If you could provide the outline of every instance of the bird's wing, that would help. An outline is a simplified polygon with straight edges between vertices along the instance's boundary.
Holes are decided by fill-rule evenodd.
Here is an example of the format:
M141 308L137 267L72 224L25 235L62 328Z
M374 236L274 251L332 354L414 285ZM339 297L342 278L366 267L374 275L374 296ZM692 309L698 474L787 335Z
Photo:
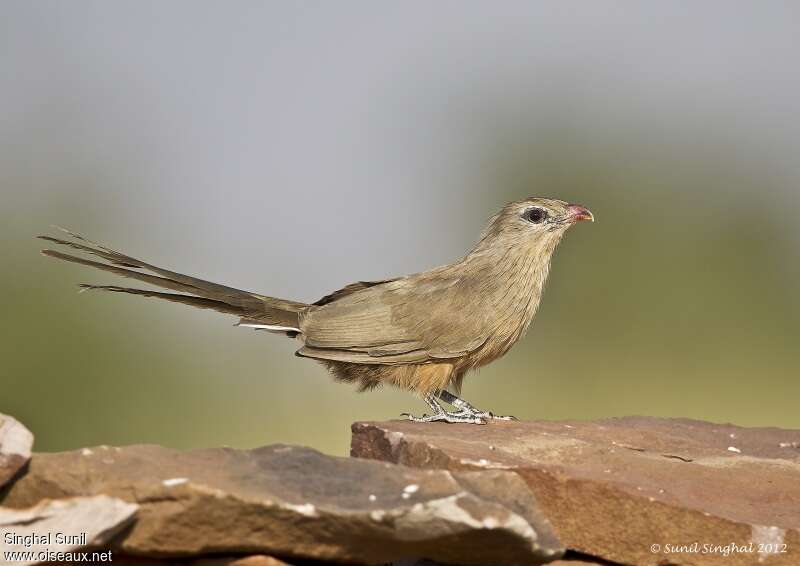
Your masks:
M461 282L459 277L427 276L398 279L360 289L339 299L308 310L301 315L300 327L306 344L297 355L330 360L374 364L392 364L415 363L460 357L480 347L489 336L488 327L475 313L483 311L477 303L481 298L472 296Z
M312 305L322 306L341 299L346 296L361 290L392 281L397 279L385 279L387 280L371 281L361 281L349 284L344 287L333 292L323 297L314 303Z

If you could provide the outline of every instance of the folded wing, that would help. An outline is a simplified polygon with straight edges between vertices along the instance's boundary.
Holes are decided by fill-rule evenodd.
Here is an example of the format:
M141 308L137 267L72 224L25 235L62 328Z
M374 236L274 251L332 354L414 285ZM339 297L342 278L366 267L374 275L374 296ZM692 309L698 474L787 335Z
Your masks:
M330 302L310 308L301 315L300 327L305 343L297 355L313 358L367 364L398 364L421 363L460 357L480 347L488 337L487 325L475 316L477 304L469 304L457 277L423 274L363 287Z

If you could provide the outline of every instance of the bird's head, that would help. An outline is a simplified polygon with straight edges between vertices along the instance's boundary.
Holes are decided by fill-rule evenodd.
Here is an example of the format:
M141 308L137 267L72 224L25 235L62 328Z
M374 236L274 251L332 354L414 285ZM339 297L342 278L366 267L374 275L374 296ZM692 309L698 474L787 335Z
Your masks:
M514 246L554 248L568 228L580 221L594 221L594 215L583 206L555 199L534 197L529 197L506 205L491 219L481 238L481 244L498 245L506 247Z

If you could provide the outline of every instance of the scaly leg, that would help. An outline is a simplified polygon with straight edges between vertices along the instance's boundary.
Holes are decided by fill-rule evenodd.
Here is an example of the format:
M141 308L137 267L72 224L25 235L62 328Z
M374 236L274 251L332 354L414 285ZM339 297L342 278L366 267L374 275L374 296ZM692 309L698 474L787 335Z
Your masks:
M425 401L434 413L430 416L424 413L422 417L416 417L408 413L402 413L402 416L406 416L410 420L416 422L438 422L480 424L486 424L479 416L462 412L455 413L451 413L444 410L437 400L436 395L429 394L424 397Z
M454 415L458 415L499 420L519 420L513 416L499 416L492 413L477 409L467 402L446 390L442 390L438 395L439 399L459 409L458 413L451 413Z

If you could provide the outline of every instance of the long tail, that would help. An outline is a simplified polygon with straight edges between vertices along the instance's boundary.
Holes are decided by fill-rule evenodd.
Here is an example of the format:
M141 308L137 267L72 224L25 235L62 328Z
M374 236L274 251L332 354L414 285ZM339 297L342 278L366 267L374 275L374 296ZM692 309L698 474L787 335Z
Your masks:
M239 316L241 325L271 330L299 332L298 312L310 306L304 303L273 298L217 284L157 267L88 240L66 229L58 228L72 239L65 239L48 236L37 236L44 240L68 247L99 257L107 263L92 260L48 249L41 250L42 255L95 268L163 288L179 292L170 293L116 286L80 284L82 290L99 290L125 293L156 298Z

